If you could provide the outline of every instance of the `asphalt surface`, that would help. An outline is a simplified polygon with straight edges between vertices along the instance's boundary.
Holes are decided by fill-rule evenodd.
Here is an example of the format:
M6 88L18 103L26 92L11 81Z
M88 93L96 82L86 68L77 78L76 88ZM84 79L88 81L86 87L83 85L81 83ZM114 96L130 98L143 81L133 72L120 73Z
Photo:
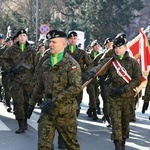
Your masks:
M8 113L3 103L0 103L0 150L37 150L37 121L39 117L40 111L39 107L37 105L31 117L31 118L28 122L29 126L27 131L24 132L26 133L20 134L15 134L15 132L18 127L17 121L15 119L15 115L14 117L13 113ZM86 110L87 112L88 106L88 96L85 90L84 91L84 95L81 107L81 112L78 118L78 133L77 138L80 144L80 146L81 150L115 150L114 145L110 139L111 132L111 128L106 127L107 123L102 123L101 119L103 115L98 115L99 119L97 121L93 121L92 118L87 117ZM143 101L140 98L136 111L136 118L137 118L136 122L131 122L130 125L130 137L131 138L127 139L126 146L126 150L150 150L150 120L148 119L150 115L150 109L144 114L141 113L141 109ZM58 150L57 139L58 134L56 133L54 144L55 150ZM101 102L101 108L102 106L102 100Z

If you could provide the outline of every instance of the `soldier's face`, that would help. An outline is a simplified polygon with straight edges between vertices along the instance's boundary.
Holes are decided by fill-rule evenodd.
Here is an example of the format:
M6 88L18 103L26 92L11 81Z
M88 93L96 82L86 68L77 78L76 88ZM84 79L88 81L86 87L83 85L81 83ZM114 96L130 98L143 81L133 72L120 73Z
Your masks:
M25 34L21 34L18 36L18 40L20 44L25 44L28 39L27 35Z
M125 45L121 45L123 46L117 47L116 46L115 51L116 55L121 56L123 56L125 53L127 49L127 46Z
M0 45L3 45L4 43L4 39L0 39Z
M73 37L70 37L68 40L69 44L73 46L75 46L77 44L78 38L77 36Z
M56 54L61 52L64 51L65 46L66 48L67 42L65 38L53 38L55 39L51 39L49 43L50 52L53 54Z

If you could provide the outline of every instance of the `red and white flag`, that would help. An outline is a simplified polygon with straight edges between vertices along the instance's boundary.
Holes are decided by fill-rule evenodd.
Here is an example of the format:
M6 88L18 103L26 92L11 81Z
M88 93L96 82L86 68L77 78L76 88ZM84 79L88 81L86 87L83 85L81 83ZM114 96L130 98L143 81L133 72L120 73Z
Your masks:
M133 55L139 62L141 66L142 71L147 71L148 69L148 65L150 65L150 49L147 36L146 35L143 31L142 27L140 30L140 33L135 40L134 38L132 44L130 44L129 48L131 51ZM138 56L140 57L135 57Z

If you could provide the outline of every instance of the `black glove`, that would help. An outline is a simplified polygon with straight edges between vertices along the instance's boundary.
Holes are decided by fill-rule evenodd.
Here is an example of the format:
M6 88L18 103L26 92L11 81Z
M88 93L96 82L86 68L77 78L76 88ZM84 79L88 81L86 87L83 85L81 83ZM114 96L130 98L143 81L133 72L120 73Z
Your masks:
M90 79L95 77L96 75L97 74L93 71L90 71L88 76L89 78Z
M50 101L44 102L43 103L41 106L42 111L46 113L49 113L50 110L55 107L55 105L53 101L51 100L53 99L48 100Z
M34 109L34 106L33 105L29 105L28 110L27 117L29 120L31 116Z
M142 111L143 115L148 108L149 104L149 103L150 102L144 102L143 104Z
M11 73L18 74L21 72L19 68L14 67L13 66L10 70Z
M114 89L110 91L109 95L112 96L117 96L123 94L125 91L125 87L124 86L120 86L120 87Z

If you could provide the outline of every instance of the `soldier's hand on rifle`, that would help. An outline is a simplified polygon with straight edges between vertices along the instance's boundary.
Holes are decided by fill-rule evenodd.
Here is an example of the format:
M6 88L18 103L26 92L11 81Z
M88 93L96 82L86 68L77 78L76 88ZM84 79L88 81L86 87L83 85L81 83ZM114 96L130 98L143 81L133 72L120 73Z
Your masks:
M43 102L43 104L41 106L42 111L46 113L49 113L50 110L55 107L54 100L55 99L50 99L49 101L45 102Z
M123 94L125 91L125 87L124 86L120 86L120 87L114 89L110 91L109 95L112 96L117 96Z
M90 79L95 77L96 75L97 74L93 71L90 71L88 76L89 78Z
M10 72L15 74L19 74L21 71L19 68L13 67L10 69Z
M34 106L33 105L29 105L28 110L27 117L29 120L31 116L34 109Z
M143 103L142 112L144 114L146 110L147 110L149 105L149 101L147 102L145 102Z

